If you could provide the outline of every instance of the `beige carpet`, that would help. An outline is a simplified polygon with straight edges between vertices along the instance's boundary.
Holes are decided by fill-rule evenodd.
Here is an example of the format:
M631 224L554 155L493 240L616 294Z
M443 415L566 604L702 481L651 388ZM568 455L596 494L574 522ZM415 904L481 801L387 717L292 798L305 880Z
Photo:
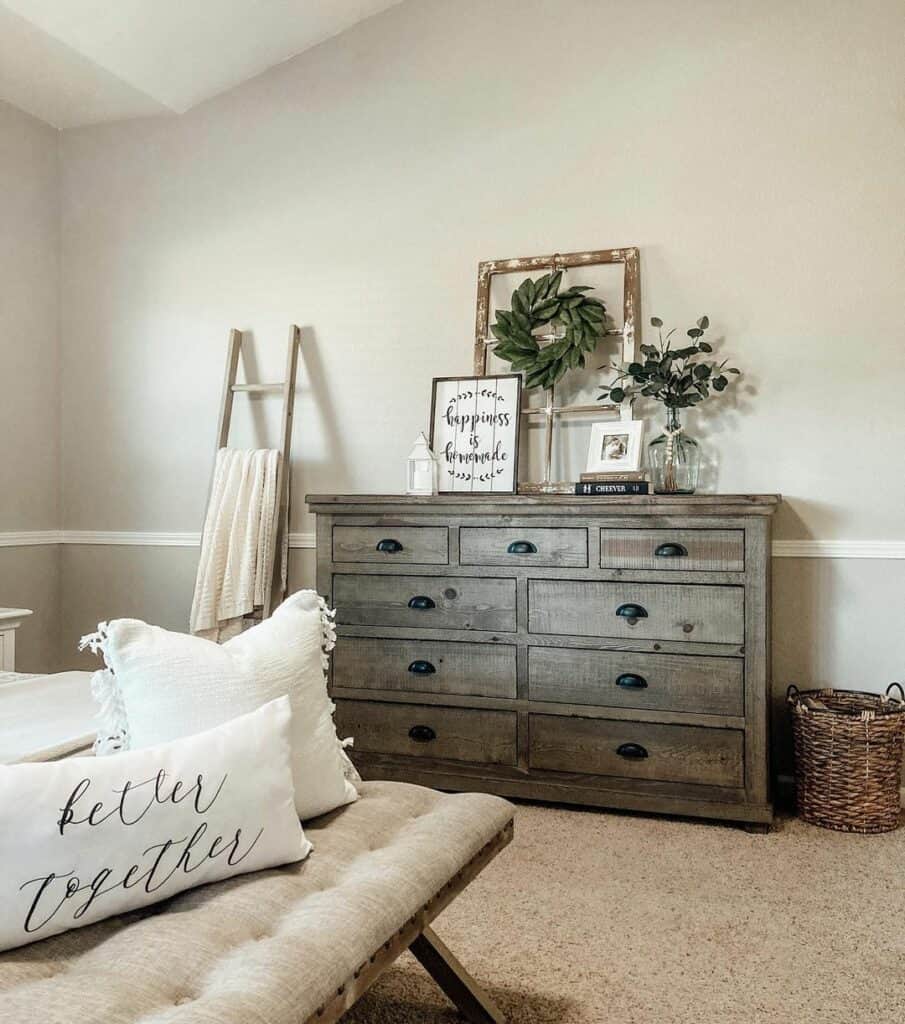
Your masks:
M516 815L516 840L434 924L437 932L496 999L512 1024L884 1024L905 1019L905 831L874 837L841 835L785 819L770 836L749 835L730 826L519 804ZM448 1024L460 1020L414 959L407 953L343 1019L344 1024Z

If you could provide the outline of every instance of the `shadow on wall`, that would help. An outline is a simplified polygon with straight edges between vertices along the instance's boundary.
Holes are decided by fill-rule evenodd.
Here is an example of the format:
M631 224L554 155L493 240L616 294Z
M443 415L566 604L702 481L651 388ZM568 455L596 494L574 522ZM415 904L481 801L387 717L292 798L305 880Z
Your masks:
M75 545L63 547L65 565L62 622L58 661L60 670L96 670L100 664L90 651L78 652L79 637L96 629L98 622L123 617L135 617L173 631L187 631L199 551L192 547L106 546ZM314 550L290 550L289 577L290 591L315 586L315 565Z
M344 440L336 414L337 402L333 399L315 331L311 326L300 328L300 346L295 405L293 412L291 503L291 531L306 529L301 524L305 512L304 495L310 488L312 476L325 488L349 489L349 472L344 447ZM277 447L280 442L281 397L265 394L250 393L234 404L229 442L232 447ZM268 369L261 368L254 330L244 328L239 379L248 382L283 379L283 359L271 360ZM206 509L199 506L197 522L202 522ZM209 473L212 466L205 466L205 472Z
M349 474L341 430L336 417L337 403L330 398L330 385L322 360L316 332L312 327L303 327L301 331L301 359L307 375L308 387L305 398L310 394L310 401L319 422L324 449L323 462L327 472L321 478L330 482L327 486L340 488L348 487ZM297 523L299 511L304 510L304 493L306 488L296 486L293 491L293 500L296 511L294 519ZM307 403L301 406L303 415ZM311 465L303 461L306 468ZM302 479L297 473L296 480Z
M88 652L77 652L78 637L95 629L98 621L122 617L136 617L168 629L187 630L199 551L195 548L146 546L76 545L62 548L62 603L58 641L46 644L59 657L28 662L41 668L96 669L96 660ZM301 332L300 381L304 382L297 392L294 419L298 425L293 438L293 465L291 530L298 530L305 508L304 495L312 475L311 439L315 426L322 439L321 480L344 482L349 478L340 431L315 331L307 326ZM275 444L277 421L272 402L269 407L252 395L250 401L237 407L235 444ZM292 552L290 559L290 590L315 586L313 552ZM244 378L252 382L261 379L252 331L246 331L242 352ZM204 511L200 509L197 524L184 524L193 532L201 527Z
M248 413L252 426L252 435L255 444L267 446L268 428L267 419L265 415L264 396L252 393L247 395L248 401ZM241 350L241 364L246 382L256 382L262 380L256 355L255 332L250 329L242 331L243 339ZM206 509L201 509L201 521L206 513ZM269 443L276 444L275 438Z
M15 642L15 656L16 670L24 672L46 673L60 670L56 640L60 610L60 548L54 544L16 547L0 547L0 607L25 608L32 610L33 614L26 618L17 632Z
M785 700L786 687L793 682L802 689L826 687L883 692L891 681L905 677L905 559L773 558L773 673L773 771L788 775L792 768L791 726Z

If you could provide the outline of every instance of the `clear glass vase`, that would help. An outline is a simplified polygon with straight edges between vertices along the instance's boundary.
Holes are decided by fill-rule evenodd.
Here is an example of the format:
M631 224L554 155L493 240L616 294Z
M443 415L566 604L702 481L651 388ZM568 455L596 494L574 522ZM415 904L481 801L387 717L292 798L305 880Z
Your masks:
M663 433L652 440L648 447L649 463L652 487L656 494L691 494L695 492L698 482L701 454L697 441L685 434L679 420L678 409L668 407L666 428Z

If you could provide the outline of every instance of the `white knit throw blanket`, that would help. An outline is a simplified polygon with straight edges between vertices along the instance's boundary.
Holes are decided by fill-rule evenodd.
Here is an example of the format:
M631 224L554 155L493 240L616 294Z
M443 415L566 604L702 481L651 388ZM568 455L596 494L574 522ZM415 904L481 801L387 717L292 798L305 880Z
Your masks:
M244 618L265 601L266 571L274 549L274 516L277 499L277 476L280 456L277 450L240 450L226 448L218 450L210 499L205 520L190 621L191 632L220 643L242 631ZM288 549L288 523L284 523L282 549L275 569L285 586Z

